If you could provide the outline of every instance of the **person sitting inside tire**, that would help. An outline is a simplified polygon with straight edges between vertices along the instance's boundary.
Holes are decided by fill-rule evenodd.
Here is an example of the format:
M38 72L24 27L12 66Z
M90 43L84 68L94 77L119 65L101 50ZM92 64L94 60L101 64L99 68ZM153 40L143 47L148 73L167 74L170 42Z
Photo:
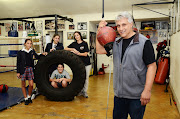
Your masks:
M64 64L59 64L56 70L54 70L49 80L50 81L52 86L55 88L64 88L68 86L72 80L70 78L69 73L65 70L64 69Z

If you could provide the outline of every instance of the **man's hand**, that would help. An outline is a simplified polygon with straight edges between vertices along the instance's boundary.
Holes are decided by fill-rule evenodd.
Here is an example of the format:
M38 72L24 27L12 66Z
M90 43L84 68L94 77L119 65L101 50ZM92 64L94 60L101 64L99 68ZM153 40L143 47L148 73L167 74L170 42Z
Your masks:
M145 105L149 103L150 101L151 93L152 92L148 90L144 90L141 95L140 102L141 100L141 105Z
M103 27L107 25L107 22L105 20L101 20L101 22L100 22L98 27L98 31Z

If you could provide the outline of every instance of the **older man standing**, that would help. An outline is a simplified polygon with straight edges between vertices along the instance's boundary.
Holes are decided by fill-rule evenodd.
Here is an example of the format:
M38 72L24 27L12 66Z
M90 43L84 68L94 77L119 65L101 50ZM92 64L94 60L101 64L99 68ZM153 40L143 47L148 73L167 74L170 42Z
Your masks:
M143 117L145 110L146 104L150 103L151 91L156 71L156 67L154 51L151 41L144 36L140 34L137 32L133 31L133 20L131 16L128 12L123 12L117 16L115 21L117 26L118 33L119 33L121 37L117 38L116 39L113 45L113 61L114 65L113 76L114 98L114 102L113 119L127 119L129 113L132 119L143 119ZM103 46L102 47L96 39L96 52L99 54L107 54L108 51L105 50ZM108 23L104 20L99 23L99 27L98 30L105 26Z

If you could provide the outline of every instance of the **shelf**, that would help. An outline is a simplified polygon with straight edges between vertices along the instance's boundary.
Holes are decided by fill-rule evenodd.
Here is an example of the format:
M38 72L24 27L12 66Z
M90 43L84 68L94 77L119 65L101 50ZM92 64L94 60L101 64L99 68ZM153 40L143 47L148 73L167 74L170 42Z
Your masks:
M0 40L13 40L24 39L28 39L32 37L33 38L37 37L36 38L36 39L39 38L41 38L41 36L36 36L24 37L10 37L0 36Z
M44 30L48 32L54 31L55 33L55 30ZM59 31L65 31L65 29L59 29L61 30L56 30Z
M158 31L156 30L138 30L141 31Z

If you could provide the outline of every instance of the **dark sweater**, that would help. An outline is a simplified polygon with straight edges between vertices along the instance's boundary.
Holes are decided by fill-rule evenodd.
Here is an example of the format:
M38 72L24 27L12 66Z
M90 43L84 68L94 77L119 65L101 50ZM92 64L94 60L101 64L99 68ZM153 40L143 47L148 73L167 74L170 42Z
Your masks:
M63 50L64 48L62 43L58 43L56 47L54 48L57 50ZM52 49L52 43L48 43L46 47L45 52L50 52L50 49Z
M34 68L34 61L33 57L34 55L36 59L39 59L41 57L38 55L37 54L34 50L32 50L28 53L24 51L20 50L19 52L18 50L17 59L17 73L20 73L20 75L24 74L24 73L26 66L29 66Z

